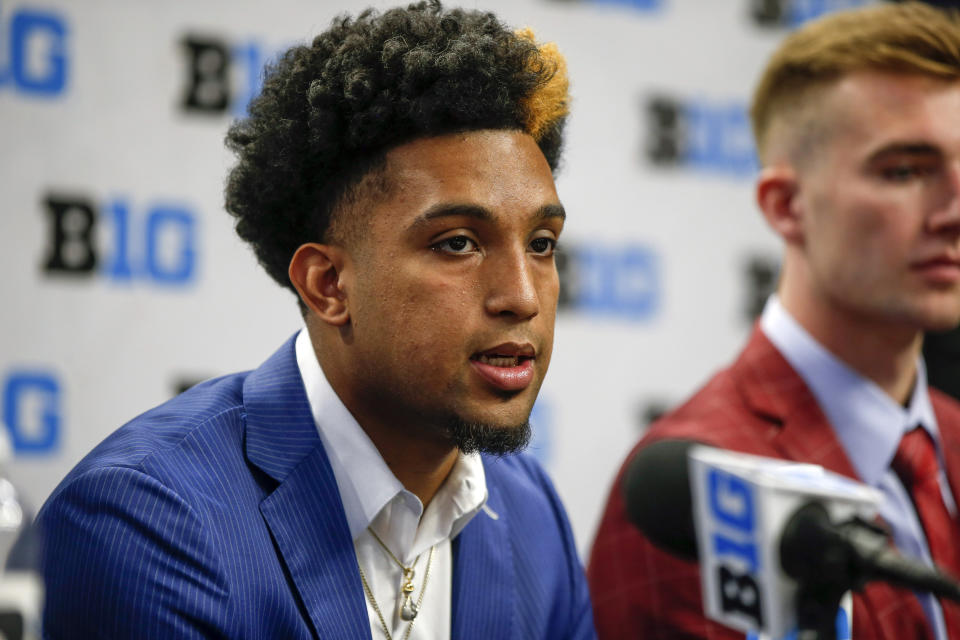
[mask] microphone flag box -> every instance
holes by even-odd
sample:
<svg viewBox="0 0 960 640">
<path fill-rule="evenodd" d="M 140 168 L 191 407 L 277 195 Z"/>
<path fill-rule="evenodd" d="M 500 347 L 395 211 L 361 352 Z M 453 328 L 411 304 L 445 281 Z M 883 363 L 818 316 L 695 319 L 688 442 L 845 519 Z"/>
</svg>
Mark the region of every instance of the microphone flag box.
<svg viewBox="0 0 960 640">
<path fill-rule="evenodd" d="M 881 499 L 879 491 L 813 464 L 777 460 L 698 445 L 689 450 L 689 468 L 705 613 L 708 618 L 744 632 L 758 631 L 766 637 L 782 639 L 796 629 L 796 599 L 798 584 L 781 569 L 780 537 L 787 522 L 796 510 L 810 501 L 820 501 L 834 522 L 860 517 L 871 521 L 878 512 Z"/>
</svg>

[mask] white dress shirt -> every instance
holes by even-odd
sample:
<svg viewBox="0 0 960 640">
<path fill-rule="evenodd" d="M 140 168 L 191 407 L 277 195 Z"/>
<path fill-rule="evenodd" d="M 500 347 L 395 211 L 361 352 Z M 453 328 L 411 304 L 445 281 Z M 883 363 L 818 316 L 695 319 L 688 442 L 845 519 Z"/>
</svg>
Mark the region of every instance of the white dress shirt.
<svg viewBox="0 0 960 640">
<path fill-rule="evenodd" d="M 766 303 L 761 320 L 761 329 L 808 386 L 835 432 L 849 460 L 862 481 L 880 490 L 884 494 L 879 513 L 890 526 L 896 546 L 904 554 L 932 564 L 926 538 L 908 492 L 890 466 L 903 435 L 920 425 L 932 436 L 940 462 L 940 487 L 946 505 L 952 514 L 957 512 L 945 475 L 942 451 L 937 424 L 928 393 L 925 369 L 922 359 L 917 360 L 917 379 L 907 407 L 900 406 L 876 384 L 853 370 L 814 339 L 783 307 L 775 294 Z M 940 604 L 931 595 L 918 595 L 937 638 L 947 640 Z"/>
<path fill-rule="evenodd" d="M 418 640 L 450 638 L 452 595 L 452 564 L 451 541 L 485 505 L 487 494 L 484 471 L 479 454 L 460 455 L 446 480 L 425 510 L 417 496 L 406 490 L 390 470 L 373 443 L 331 387 L 318 362 L 307 331 L 302 329 L 296 340 L 296 358 L 314 419 L 337 483 L 359 564 L 393 638 L 403 638 L 409 623 L 400 617 L 402 570 L 370 533 L 371 528 L 395 556 L 408 567 L 415 562 L 413 601 L 423 600 L 408 638 Z M 374 639 L 386 637 L 380 619 L 367 596 L 367 608 Z"/>
</svg>

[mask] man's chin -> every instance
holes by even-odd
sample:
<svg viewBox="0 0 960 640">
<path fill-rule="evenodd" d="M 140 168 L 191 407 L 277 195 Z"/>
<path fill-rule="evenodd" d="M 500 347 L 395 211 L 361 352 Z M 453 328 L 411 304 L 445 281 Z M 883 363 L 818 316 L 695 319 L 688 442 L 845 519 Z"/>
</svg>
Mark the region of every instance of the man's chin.
<svg viewBox="0 0 960 640">
<path fill-rule="evenodd" d="M 528 420 L 516 425 L 496 425 L 466 420 L 459 416 L 453 416 L 448 419 L 443 427 L 444 434 L 462 453 L 469 454 L 477 452 L 500 456 L 521 451 L 528 445 L 531 437 L 531 427 Z"/>
<path fill-rule="evenodd" d="M 958 321 L 954 321 L 953 319 L 937 319 L 936 321 L 927 323 L 923 328 L 923 331 L 935 333 L 945 333 L 958 328 Z"/>
<path fill-rule="evenodd" d="M 915 324 L 923 331 L 936 332 L 943 332 L 955 329 L 960 323 L 960 314 L 957 310 L 951 309 L 934 309 L 932 310 L 925 310 L 918 315 L 920 316 Z"/>
</svg>

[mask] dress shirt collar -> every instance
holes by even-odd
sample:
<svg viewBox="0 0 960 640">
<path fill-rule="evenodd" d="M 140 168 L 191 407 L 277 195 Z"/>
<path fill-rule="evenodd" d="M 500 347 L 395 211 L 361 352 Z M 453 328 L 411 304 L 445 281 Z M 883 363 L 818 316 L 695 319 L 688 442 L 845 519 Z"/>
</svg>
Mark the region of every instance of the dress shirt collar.
<svg viewBox="0 0 960 640">
<path fill-rule="evenodd" d="M 874 383 L 853 370 L 813 338 L 783 307 L 774 294 L 766 303 L 761 320 L 761 329 L 808 386 L 834 430 L 860 478 L 869 485 L 877 486 L 889 468 L 903 434 L 921 424 L 940 448 L 936 421 L 928 393 L 925 370 L 922 360 L 918 358 L 916 382 L 908 407 L 900 406 Z"/>
<path fill-rule="evenodd" d="M 295 344 L 297 362 L 314 419 L 337 482 L 352 538 L 356 540 L 374 521 L 387 522 L 397 519 L 390 514 L 398 508 L 409 513 L 421 525 L 396 536 L 389 535 L 401 555 L 415 555 L 442 539 L 455 537 L 484 504 L 487 496 L 484 470 L 480 454 L 460 455 L 445 482 L 431 501 L 426 515 L 419 499 L 405 488 L 388 467 L 376 447 L 334 391 L 318 363 L 308 332 L 304 328 L 297 337 Z"/>
</svg>

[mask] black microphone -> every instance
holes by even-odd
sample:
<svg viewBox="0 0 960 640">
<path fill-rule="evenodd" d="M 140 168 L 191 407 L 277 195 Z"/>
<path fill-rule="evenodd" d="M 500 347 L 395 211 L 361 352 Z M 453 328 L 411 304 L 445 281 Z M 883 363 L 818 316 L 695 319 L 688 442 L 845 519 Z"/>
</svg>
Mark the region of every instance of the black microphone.
<svg viewBox="0 0 960 640">
<path fill-rule="evenodd" d="M 653 544 L 662 550 L 686 560 L 697 560 L 698 554 L 689 472 L 688 454 L 691 448 L 699 443 L 686 440 L 661 440 L 643 448 L 636 454 L 625 472 L 622 484 L 628 520 L 640 529 Z"/>
<path fill-rule="evenodd" d="M 858 518 L 839 523 L 832 522 L 820 496 L 812 497 L 793 513 L 779 534 L 781 566 L 786 574 L 801 584 L 841 590 L 856 589 L 866 582 L 878 580 L 960 602 L 960 586 L 953 577 L 940 570 L 902 556 L 892 547 L 888 533 L 879 527 Z M 658 548 L 685 559 L 694 560 L 698 557 L 689 472 L 688 454 L 693 446 L 706 446 L 686 440 L 662 440 L 645 447 L 632 460 L 624 476 L 623 487 L 628 518 Z"/>
</svg>

